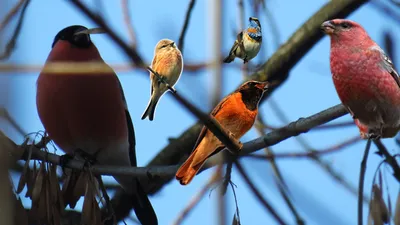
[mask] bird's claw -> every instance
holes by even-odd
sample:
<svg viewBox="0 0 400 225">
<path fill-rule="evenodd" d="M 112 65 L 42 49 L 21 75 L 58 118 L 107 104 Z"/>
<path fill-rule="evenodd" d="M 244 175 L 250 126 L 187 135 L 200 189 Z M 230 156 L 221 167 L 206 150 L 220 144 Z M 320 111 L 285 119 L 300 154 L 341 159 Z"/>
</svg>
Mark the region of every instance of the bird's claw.
<svg viewBox="0 0 400 225">
<path fill-rule="evenodd" d="M 60 161 L 59 159 L 60 165 L 61 167 L 65 167 L 70 161 L 74 159 L 74 156 L 69 154 L 65 154 L 60 156 Z"/>
<path fill-rule="evenodd" d="M 92 165 L 96 163 L 96 155 L 92 155 L 88 154 L 84 151 L 82 149 L 78 149 L 74 152 L 77 154 L 82 157 L 85 162 L 85 166 L 87 166 Z"/>
</svg>

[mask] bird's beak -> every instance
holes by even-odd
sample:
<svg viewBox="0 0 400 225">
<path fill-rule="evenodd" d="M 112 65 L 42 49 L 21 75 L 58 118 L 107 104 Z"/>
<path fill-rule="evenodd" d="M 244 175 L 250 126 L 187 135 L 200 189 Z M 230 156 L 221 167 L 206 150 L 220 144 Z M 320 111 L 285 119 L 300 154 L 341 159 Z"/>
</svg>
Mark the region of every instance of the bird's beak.
<svg viewBox="0 0 400 225">
<path fill-rule="evenodd" d="M 334 33 L 335 29 L 335 25 L 330 21 L 325 21 L 321 26 L 322 31 L 327 34 L 330 35 Z"/>
<path fill-rule="evenodd" d="M 174 47 L 175 43 L 176 42 L 173 42 L 169 45 L 172 47 Z"/>
<path fill-rule="evenodd" d="M 260 89 L 265 90 L 267 90 L 269 86 L 269 82 L 261 82 L 255 85 L 255 86 Z"/>
<path fill-rule="evenodd" d="M 87 35 L 94 34 L 103 34 L 107 32 L 104 29 L 100 28 L 90 28 L 92 29 L 88 29 L 86 30 L 80 31 L 74 34 L 74 35 L 87 34 Z"/>
</svg>

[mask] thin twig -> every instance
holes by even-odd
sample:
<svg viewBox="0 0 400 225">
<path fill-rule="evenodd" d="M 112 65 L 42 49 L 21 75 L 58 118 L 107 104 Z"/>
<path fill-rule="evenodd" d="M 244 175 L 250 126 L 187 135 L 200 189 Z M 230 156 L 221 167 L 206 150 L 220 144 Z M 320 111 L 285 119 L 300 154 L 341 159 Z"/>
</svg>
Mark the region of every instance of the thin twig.
<svg viewBox="0 0 400 225">
<path fill-rule="evenodd" d="M 96 176 L 96 177 L 98 181 L 99 186 L 102 192 L 102 196 L 104 199 L 105 200 L 107 209 L 108 209 L 109 217 L 104 219 L 108 220 L 112 218 L 113 222 L 113 224 L 117 224 L 117 221 L 114 210 L 109 197 L 101 176 Z"/>
<path fill-rule="evenodd" d="M 393 175 L 400 183 L 400 168 L 395 157 L 391 155 L 383 144 L 379 138 L 378 140 L 374 140 L 374 144 L 377 146 L 378 150 L 378 152 L 380 155 L 385 157 L 385 161 L 390 165 L 393 170 Z"/>
<path fill-rule="evenodd" d="M 382 0 L 372 0 L 374 1 L 370 1 L 371 5 L 375 8 L 380 11 L 387 17 L 393 19 L 399 26 L 400 24 L 400 14 L 397 12 L 396 11 L 394 7 L 391 7 L 386 4 L 384 4 Z"/>
<path fill-rule="evenodd" d="M 249 187 L 260 202 L 266 209 L 274 218 L 278 223 L 282 225 L 287 224 L 282 218 L 275 210 L 268 201 L 264 198 L 260 192 L 251 181 L 244 169 L 238 161 L 235 161 L 235 164 L 239 172 Z"/>
<path fill-rule="evenodd" d="M 25 135 L 26 133 L 22 127 L 17 123 L 15 119 L 11 117 L 6 108 L 2 107 L 0 107 L 0 118 L 3 118 L 9 122 L 17 131 L 19 133 L 22 135 Z"/>
<path fill-rule="evenodd" d="M 184 24 L 181 31 L 179 38 L 178 44 L 178 48 L 179 48 L 182 54 L 183 54 L 184 46 L 184 41 L 188 27 L 189 22 L 190 20 L 191 14 L 195 4 L 196 0 L 191 0 L 188 6 L 185 17 Z"/>
<path fill-rule="evenodd" d="M 17 25 L 14 31 L 12 36 L 6 45 L 5 50 L 4 52 L 0 54 L 0 60 L 2 60 L 8 58 L 11 54 L 15 46 L 20 33 L 25 16 L 26 9 L 30 2 L 30 0 L 25 0 L 21 12 L 20 16 L 18 20 Z"/>
<path fill-rule="evenodd" d="M 0 74 L 5 73 L 6 75 L 10 75 L 10 72 L 21 73 L 29 73 L 34 74 L 43 70 L 45 71 L 49 70 L 53 73 L 70 73 L 68 74 L 77 73 L 104 73 L 108 72 L 104 70 L 104 63 L 93 62 L 83 63 L 53 62 L 51 63 L 47 63 L 45 68 L 43 65 L 27 64 L 0 63 Z M 135 70 L 148 72 L 147 68 L 139 67 L 135 66 L 130 63 L 120 63 L 116 64 L 108 64 L 115 72 L 129 72 Z M 198 72 L 207 68 L 211 63 L 207 62 L 191 64 L 185 64 L 184 72 L 189 73 Z M 148 76 L 147 72 L 145 76 Z"/>
<path fill-rule="evenodd" d="M 13 17 L 17 14 L 19 10 L 23 5 L 25 1 L 26 0 L 19 0 L 10 11 L 9 11 L 0 24 L 0 33 L 2 33 L 2 32 L 5 28 L 10 22 Z"/>
<path fill-rule="evenodd" d="M 287 153 L 277 153 L 264 155 L 254 154 L 245 155 L 245 157 L 247 157 L 264 160 L 268 159 L 269 160 L 277 158 L 315 158 L 315 157 L 327 154 L 335 153 L 339 151 L 344 149 L 344 148 L 356 143 L 361 140 L 362 140 L 359 135 L 357 135 L 342 142 L 338 144 L 336 144 L 323 150 L 314 150 L 309 152 Z"/>
<path fill-rule="evenodd" d="M 134 48 L 136 48 L 137 42 L 135 33 L 129 8 L 129 4 L 128 0 L 121 0 L 121 5 L 123 17 L 124 22 L 126 26 L 130 39 L 131 46 Z"/>
<path fill-rule="evenodd" d="M 244 30 L 245 28 L 245 13 L 244 4 L 243 0 L 238 0 L 238 32 L 240 32 Z M 246 80 L 248 73 L 247 74 L 248 68 L 249 63 L 244 64 L 243 62 L 242 67 L 242 79 L 245 80 Z M 233 37 L 236 39 L 236 36 Z"/>
<path fill-rule="evenodd" d="M 313 159 L 315 163 L 319 166 L 329 175 L 340 184 L 345 188 L 355 195 L 357 196 L 358 195 L 358 191 L 356 187 L 352 186 L 352 184 L 344 179 L 344 177 L 340 174 L 329 164 L 325 162 L 321 159 L 318 157 L 313 157 L 310 159 Z M 282 122 L 286 123 L 289 121 L 285 114 L 285 113 L 279 106 L 273 99 L 270 99 L 269 103 L 270 103 L 275 112 L 278 117 Z M 300 136 L 296 137 L 295 138 L 295 139 L 305 150 L 309 152 L 313 152 L 315 150 L 308 143 L 305 139 Z"/>
<path fill-rule="evenodd" d="M 297 211 L 294 205 L 289 197 L 287 193 L 288 191 L 286 183 L 278 166 L 275 160 L 274 158 L 270 159 L 270 164 L 275 175 L 274 180 L 279 191 L 279 192 L 287 205 L 295 218 L 298 225 L 304 225 L 304 221 L 303 219 Z M 256 129 L 260 135 L 265 135 L 265 133 L 262 128 L 262 127 L 264 123 L 263 118 L 262 116 L 258 116 L 257 121 L 260 126 L 256 126 Z M 272 150 L 268 147 L 263 149 L 265 150 L 267 156 L 272 155 L 274 154 Z"/>
<path fill-rule="evenodd" d="M 174 225 L 178 225 L 182 223 L 183 221 L 194 208 L 200 201 L 210 188 L 215 184 L 218 179 L 217 178 L 217 173 L 215 172 L 214 171 L 213 175 L 197 194 L 192 198 L 188 204 L 180 213 L 176 219 L 172 224 Z"/>
<path fill-rule="evenodd" d="M 363 223 L 363 208 L 364 182 L 366 167 L 366 165 L 370 148 L 371 146 L 371 139 L 368 139 L 366 145 L 363 158 L 361 162 L 360 172 L 359 183 L 358 205 L 358 225 L 362 225 Z"/>
</svg>

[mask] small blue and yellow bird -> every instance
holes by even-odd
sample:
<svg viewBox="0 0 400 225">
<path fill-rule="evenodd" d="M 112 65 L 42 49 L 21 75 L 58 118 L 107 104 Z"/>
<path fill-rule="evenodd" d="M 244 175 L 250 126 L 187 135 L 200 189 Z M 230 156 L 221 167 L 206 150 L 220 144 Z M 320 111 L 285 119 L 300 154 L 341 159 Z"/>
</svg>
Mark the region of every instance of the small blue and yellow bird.
<svg viewBox="0 0 400 225">
<path fill-rule="evenodd" d="M 258 19 L 254 17 L 249 17 L 249 25 L 247 29 L 239 33 L 235 42 L 232 47 L 228 56 L 224 60 L 225 64 L 234 61 L 235 57 L 241 58 L 246 63 L 257 55 L 261 47 L 262 39 L 261 25 Z"/>
</svg>

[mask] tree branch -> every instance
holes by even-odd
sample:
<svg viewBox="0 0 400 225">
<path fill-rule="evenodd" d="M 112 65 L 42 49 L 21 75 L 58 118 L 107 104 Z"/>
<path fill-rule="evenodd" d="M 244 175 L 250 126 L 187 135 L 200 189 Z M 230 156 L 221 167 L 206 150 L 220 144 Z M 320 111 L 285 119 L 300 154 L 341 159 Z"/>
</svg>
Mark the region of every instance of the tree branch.
<svg viewBox="0 0 400 225">
<path fill-rule="evenodd" d="M 182 54 L 183 54 L 184 46 L 184 40 L 188 26 L 192 11 L 194 7 L 196 0 L 191 0 L 189 4 L 188 9 L 187 9 L 185 17 L 184 24 L 181 31 L 179 38 L 178 44 L 178 48 L 179 48 Z"/>
</svg>

